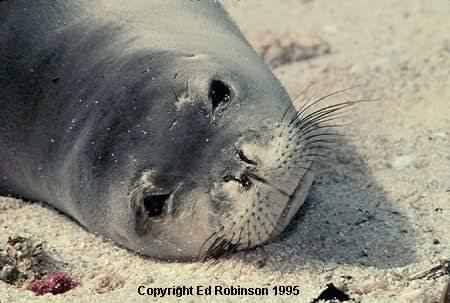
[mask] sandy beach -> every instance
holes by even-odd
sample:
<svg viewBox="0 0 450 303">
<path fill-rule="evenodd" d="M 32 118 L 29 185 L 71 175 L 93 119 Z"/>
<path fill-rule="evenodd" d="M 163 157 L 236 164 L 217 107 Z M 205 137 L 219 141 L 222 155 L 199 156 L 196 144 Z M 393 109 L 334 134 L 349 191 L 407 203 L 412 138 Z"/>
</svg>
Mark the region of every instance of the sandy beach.
<svg viewBox="0 0 450 303">
<path fill-rule="evenodd" d="M 276 75 L 299 106 L 304 102 L 347 87 L 353 89 L 330 99 L 330 103 L 351 100 L 377 100 L 352 107 L 338 132 L 344 136 L 328 159 L 320 163 L 317 177 L 306 203 L 281 239 L 256 250 L 240 252 L 230 257 L 204 263 L 166 263 L 139 256 L 85 230 L 65 216 L 43 205 L 9 198 L 0 198 L 0 250 L 6 247 L 8 239 L 20 236 L 41 245 L 51 263 L 77 280 L 81 285 L 63 294 L 36 296 L 31 291 L 0 281 L 0 303 L 39 302 L 207 302 L 314 302 L 331 283 L 355 302 L 437 303 L 450 277 L 450 6 L 449 0 L 349 0 L 345 1 L 307 0 L 224 0 L 225 6 L 250 42 L 271 66 Z M 138 293 L 148 288 L 170 288 L 175 286 L 200 287 L 210 286 L 268 288 L 272 296 L 245 296 L 233 295 L 165 297 L 156 298 Z M 299 295 L 274 295 L 274 288 L 280 290 L 282 286 L 298 286 Z"/>
</svg>

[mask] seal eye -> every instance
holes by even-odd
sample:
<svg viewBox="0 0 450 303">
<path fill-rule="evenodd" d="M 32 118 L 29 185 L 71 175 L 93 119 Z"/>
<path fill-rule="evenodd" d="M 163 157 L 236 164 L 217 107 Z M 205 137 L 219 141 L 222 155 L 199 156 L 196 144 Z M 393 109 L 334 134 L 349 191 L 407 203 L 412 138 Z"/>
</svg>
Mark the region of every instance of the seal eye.
<svg viewBox="0 0 450 303">
<path fill-rule="evenodd" d="M 162 216 L 166 202 L 170 199 L 170 194 L 159 194 L 157 195 L 149 195 L 144 198 L 144 207 L 147 213 L 148 217 L 158 217 Z"/>
<path fill-rule="evenodd" d="M 214 80 L 210 82 L 209 94 L 209 98 L 212 104 L 212 109 L 213 113 L 218 109 L 222 108 L 228 104 L 231 100 L 232 99 L 232 95 L 230 87 L 222 81 L 218 80 Z"/>
</svg>

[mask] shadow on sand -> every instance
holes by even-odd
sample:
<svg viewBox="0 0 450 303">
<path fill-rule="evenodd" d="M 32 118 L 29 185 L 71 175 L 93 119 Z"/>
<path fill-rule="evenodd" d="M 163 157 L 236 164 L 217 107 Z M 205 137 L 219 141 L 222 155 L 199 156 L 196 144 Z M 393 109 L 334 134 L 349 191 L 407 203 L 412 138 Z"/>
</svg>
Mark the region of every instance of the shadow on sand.
<svg viewBox="0 0 450 303">
<path fill-rule="evenodd" d="M 354 146 L 345 140 L 341 140 L 327 163 L 320 166 L 318 170 L 318 176 L 304 205 L 291 223 L 278 240 L 253 253 L 266 260 L 266 269 L 284 272 L 294 272 L 299 268 L 318 263 L 322 267 L 346 264 L 375 267 L 381 269 L 405 266 L 415 261 L 415 233 L 411 224 L 396 206 L 394 201 L 389 200 L 384 191 L 371 174 L 364 160 L 357 152 Z M 249 257 L 240 252 L 240 257 L 252 264 L 256 256 Z"/>
</svg>

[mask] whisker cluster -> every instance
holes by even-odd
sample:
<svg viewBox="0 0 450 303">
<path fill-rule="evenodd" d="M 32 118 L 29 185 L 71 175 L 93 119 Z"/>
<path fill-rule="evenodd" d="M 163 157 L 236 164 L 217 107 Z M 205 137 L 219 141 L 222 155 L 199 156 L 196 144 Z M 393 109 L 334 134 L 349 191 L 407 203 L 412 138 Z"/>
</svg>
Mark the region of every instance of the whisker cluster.
<svg viewBox="0 0 450 303">
<path fill-rule="evenodd" d="M 341 135 L 335 131 L 346 124 L 340 122 L 347 110 L 360 103 L 376 101 L 367 99 L 349 100 L 325 106 L 321 105 L 331 98 L 345 93 L 355 87 L 345 88 L 306 102 L 296 111 L 290 104 L 283 115 L 281 121 L 275 125 L 275 129 L 280 132 L 276 134 L 281 139 L 274 142 L 276 158 L 275 167 L 266 169 L 277 176 L 282 173 L 287 175 L 291 178 L 306 174 L 311 169 L 314 162 L 319 159 L 327 159 L 333 149 L 331 145 L 338 143 Z M 283 188 L 273 180 L 257 172 L 247 171 L 246 176 L 275 190 L 287 198 L 288 202 L 281 211 L 272 212 L 273 204 L 266 204 L 268 201 L 267 197 L 261 197 L 257 191 L 259 205 L 257 216 L 252 212 L 253 220 L 241 214 L 240 218 L 228 217 L 226 221 L 232 222 L 230 226 L 222 225 L 203 242 L 200 251 L 200 259 L 205 260 L 230 254 L 239 249 L 248 248 L 262 243 L 271 235 L 281 232 L 278 222 L 291 206 L 289 202 L 295 194 Z M 254 203 L 246 212 L 256 207 Z M 274 133 L 272 139 L 276 138 Z M 305 96 L 304 91 L 301 96 Z"/>
<path fill-rule="evenodd" d="M 233 233 L 231 240 L 225 238 L 225 234 L 224 232 L 225 228 L 223 225 L 220 229 L 212 233 L 203 243 L 200 249 L 200 259 L 204 261 L 211 258 L 215 258 L 231 254 L 235 251 L 240 244 L 241 238 L 241 232 L 235 242 L 233 240 L 236 234 L 237 233 Z"/>
<path fill-rule="evenodd" d="M 311 162 L 319 158 L 329 158 L 327 151 L 331 150 L 330 145 L 335 144 L 339 141 L 340 134 L 336 132 L 336 129 L 346 125 L 345 124 L 336 122 L 340 119 L 342 119 L 347 110 L 356 105 L 366 102 L 372 102 L 377 100 L 369 99 L 349 100 L 325 106 L 319 106 L 324 102 L 331 98 L 345 93 L 357 87 L 355 86 L 333 92 L 319 98 L 308 101 L 290 115 L 287 113 L 283 115 L 282 120 L 280 124 L 287 124 L 288 142 L 295 142 L 294 153 L 301 158 L 302 162 Z"/>
</svg>

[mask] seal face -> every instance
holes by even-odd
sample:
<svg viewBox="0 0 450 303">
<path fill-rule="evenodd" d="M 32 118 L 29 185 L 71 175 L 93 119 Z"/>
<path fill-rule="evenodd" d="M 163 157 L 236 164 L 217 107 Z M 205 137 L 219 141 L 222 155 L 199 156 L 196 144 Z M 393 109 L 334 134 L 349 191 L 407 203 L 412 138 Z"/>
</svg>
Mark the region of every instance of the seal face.
<svg viewBox="0 0 450 303">
<path fill-rule="evenodd" d="M 319 123 L 335 111 L 333 107 L 308 113 L 309 105 L 296 112 L 288 95 L 216 1 L 148 1 L 140 0 L 118 1 L 33 1 L 17 0 L 0 3 L 0 77 L 1 100 L 0 127 L 0 186 L 2 192 L 46 202 L 69 215 L 89 230 L 105 235 L 123 246 L 149 256 L 164 259 L 189 260 L 220 255 L 228 251 L 253 247 L 276 237 L 287 225 L 302 204 L 312 181 L 315 152 L 325 141 Z"/>
</svg>

